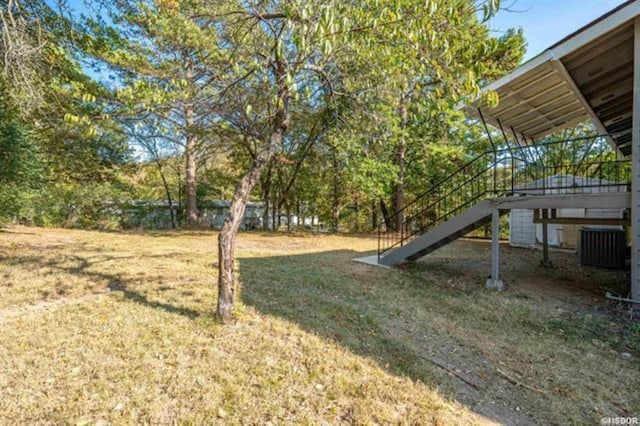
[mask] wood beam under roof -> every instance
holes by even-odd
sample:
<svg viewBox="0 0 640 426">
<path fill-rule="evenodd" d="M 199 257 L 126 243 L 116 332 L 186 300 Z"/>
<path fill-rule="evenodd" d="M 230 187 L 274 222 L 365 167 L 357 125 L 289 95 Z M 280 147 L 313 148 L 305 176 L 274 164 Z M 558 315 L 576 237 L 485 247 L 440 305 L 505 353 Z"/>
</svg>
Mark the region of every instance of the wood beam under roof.
<svg viewBox="0 0 640 426">
<path fill-rule="evenodd" d="M 564 78 L 576 97 L 580 102 L 585 111 L 588 113 L 599 132 L 604 135 L 609 133 L 608 131 L 600 119 L 600 118 L 595 112 L 572 77 L 567 70 L 561 60 L 554 58 L 552 64 Z M 623 155 L 611 137 L 607 137 L 607 141 L 618 154 Z"/>
</svg>

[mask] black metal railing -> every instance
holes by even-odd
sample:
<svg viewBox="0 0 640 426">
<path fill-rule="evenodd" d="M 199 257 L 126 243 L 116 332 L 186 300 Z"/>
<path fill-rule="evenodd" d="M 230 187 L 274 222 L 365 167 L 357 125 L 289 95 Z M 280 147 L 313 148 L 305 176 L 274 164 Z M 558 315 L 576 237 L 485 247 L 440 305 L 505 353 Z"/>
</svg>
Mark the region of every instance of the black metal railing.
<svg viewBox="0 0 640 426">
<path fill-rule="evenodd" d="M 391 249 L 404 245 L 407 241 L 432 229 L 474 205 L 486 199 L 516 195 L 547 195 L 557 193 L 622 192 L 628 190 L 631 166 L 629 158 L 620 158 L 603 135 L 532 145 L 522 145 L 483 153 L 450 174 L 378 225 L 378 258 Z"/>
</svg>

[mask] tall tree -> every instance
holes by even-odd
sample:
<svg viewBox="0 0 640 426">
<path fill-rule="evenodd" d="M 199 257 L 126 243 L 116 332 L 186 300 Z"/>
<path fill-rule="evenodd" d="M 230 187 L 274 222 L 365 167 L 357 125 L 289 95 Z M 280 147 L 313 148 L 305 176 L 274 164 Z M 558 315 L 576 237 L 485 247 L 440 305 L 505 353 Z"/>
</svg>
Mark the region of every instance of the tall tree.
<svg viewBox="0 0 640 426">
<path fill-rule="evenodd" d="M 479 94 L 479 84 L 487 75 L 487 62 L 482 55 L 495 56 L 498 46 L 477 15 L 480 5 L 489 16 L 499 5 L 499 1 L 444 0 L 342 1 L 299 0 L 201 1 L 189 0 L 119 0 L 113 4 L 110 26 L 96 19 L 88 22 L 87 50 L 120 71 L 119 100 L 140 110 L 164 111 L 164 119 L 178 121 L 187 134 L 194 126 L 204 132 L 212 129 L 234 153 L 242 170 L 227 217 L 218 238 L 218 316 L 224 323 L 232 319 L 235 300 L 234 266 L 236 237 L 243 220 L 246 205 L 261 177 L 277 178 L 276 191 L 271 193 L 272 209 L 277 210 L 288 203 L 287 198 L 312 147 L 331 156 L 335 226 L 340 218 L 345 173 L 357 158 L 350 155 L 372 133 L 378 141 L 401 141 L 388 148 L 396 154 L 390 157 L 398 174 L 397 185 L 403 185 L 406 151 L 414 99 L 428 98 L 426 120 L 436 118 L 464 95 Z M 361 138 L 349 141 L 330 130 L 347 122 L 354 106 L 362 108 L 362 116 L 374 111 L 381 120 Z M 308 117 L 324 117 L 320 130 L 313 128 L 314 120 Z M 377 112 L 389 112 L 389 104 L 399 118 Z M 287 172 L 282 164 L 300 164 Z M 375 146 L 372 152 L 384 152 L 384 147 Z M 194 168 L 191 156 L 186 168 Z M 403 201 L 397 196 L 396 207 Z"/>
<path fill-rule="evenodd" d="M 216 128 L 212 100 L 216 96 L 210 92 L 210 80 L 215 77 L 218 43 L 216 32 L 198 21 L 197 15 L 201 10 L 197 1 L 137 1 L 120 0 L 115 2 L 98 2 L 101 11 L 107 11 L 109 22 L 96 16 L 86 20 L 84 29 L 87 37 L 84 43 L 86 52 L 101 63 L 105 63 L 117 74 L 119 84 L 116 89 L 118 103 L 130 117 L 151 113 L 178 132 L 174 142 L 184 149 L 186 194 L 186 223 L 192 226 L 197 224 L 198 218 L 197 203 L 198 165 L 215 139 L 212 135 Z"/>
<path fill-rule="evenodd" d="M 446 89 L 440 96 L 451 96 L 454 100 L 464 94 L 477 93 L 478 67 L 470 60 L 477 55 L 466 50 L 469 44 L 488 46 L 489 38 L 476 40 L 467 27 L 477 5 L 468 1 L 437 1 L 419 2 L 406 0 L 383 3 L 375 1 L 356 2 L 280 0 L 244 2 L 229 6 L 227 11 L 209 17 L 224 36 L 224 46 L 230 62 L 236 64 L 231 83 L 224 83 L 222 91 L 236 99 L 231 116 L 238 118 L 238 101 L 244 102 L 245 109 L 241 119 L 260 126 L 249 126 L 260 131 L 252 133 L 252 159 L 236 189 L 229 215 L 219 235 L 218 317 L 223 321 L 231 320 L 234 303 L 234 252 L 236 235 L 241 223 L 247 201 L 261 174 L 290 141 L 289 132 L 297 125 L 295 112 L 303 110 L 311 111 L 328 107 L 340 96 L 357 97 L 366 91 L 360 81 L 369 79 L 370 88 L 384 77 L 412 69 L 414 75 L 425 74 L 439 79 L 439 85 Z M 397 56 L 398 46 L 402 46 L 405 54 Z M 469 60 L 459 65 L 460 56 Z M 389 67 L 397 60 L 403 65 Z M 365 66 L 356 69 L 355 64 Z"/>
</svg>

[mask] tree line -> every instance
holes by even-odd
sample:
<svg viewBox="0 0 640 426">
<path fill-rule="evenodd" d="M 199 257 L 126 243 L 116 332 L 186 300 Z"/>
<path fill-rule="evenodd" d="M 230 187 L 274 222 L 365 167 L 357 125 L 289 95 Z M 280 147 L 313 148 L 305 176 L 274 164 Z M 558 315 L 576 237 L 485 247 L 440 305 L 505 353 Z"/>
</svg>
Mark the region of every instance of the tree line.
<svg viewBox="0 0 640 426">
<path fill-rule="evenodd" d="M 493 34 L 487 22 L 500 8 L 499 0 L 350 0 L 93 0 L 86 2 L 0 0 L 2 22 L 0 90 L 0 184 L 1 217 L 17 217 L 24 211 L 46 216 L 55 225 L 53 205 L 67 210 L 85 204 L 97 217 L 104 202 L 134 196 L 165 198 L 170 205 L 184 206 L 184 218 L 172 218 L 173 224 L 198 225 L 198 199 L 227 198 L 232 204 L 218 238 L 218 317 L 225 322 L 232 318 L 234 302 L 234 246 L 248 200 L 264 201 L 264 223 L 277 223 L 281 213 L 311 209 L 335 230 L 365 231 L 401 210 L 409 199 L 446 175 L 476 153 L 487 149 L 487 140 L 454 108 L 459 102 L 479 95 L 481 86 L 519 64 L 525 49 L 523 34 L 515 29 Z M 495 102 L 494 95 L 487 94 L 487 102 Z"/>
</svg>

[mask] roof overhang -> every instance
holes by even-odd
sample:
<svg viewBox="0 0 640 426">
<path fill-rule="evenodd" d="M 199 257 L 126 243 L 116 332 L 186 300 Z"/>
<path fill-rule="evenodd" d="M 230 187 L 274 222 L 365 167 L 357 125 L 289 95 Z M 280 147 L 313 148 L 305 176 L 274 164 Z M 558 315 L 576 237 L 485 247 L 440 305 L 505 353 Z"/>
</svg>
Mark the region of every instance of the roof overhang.
<svg viewBox="0 0 640 426">
<path fill-rule="evenodd" d="M 590 119 L 602 134 L 612 135 L 610 140 L 623 155 L 630 154 L 634 58 L 634 18 L 640 15 L 640 0 L 630 0 L 567 37 L 500 79 L 486 86 L 482 92 L 491 91 L 498 93 L 499 104 L 491 108 L 479 101 L 463 107 L 470 115 L 480 118 L 479 108 L 486 121 L 528 140 L 537 140 L 550 134 Z"/>
</svg>

